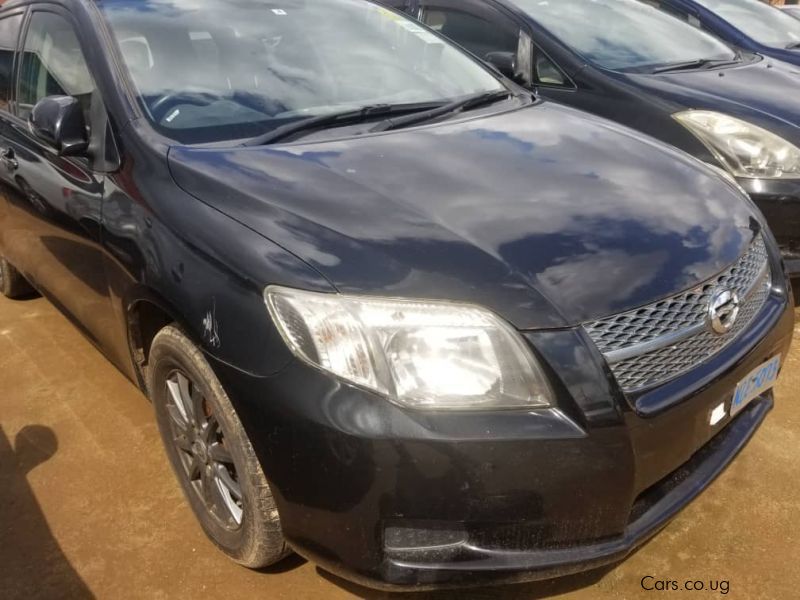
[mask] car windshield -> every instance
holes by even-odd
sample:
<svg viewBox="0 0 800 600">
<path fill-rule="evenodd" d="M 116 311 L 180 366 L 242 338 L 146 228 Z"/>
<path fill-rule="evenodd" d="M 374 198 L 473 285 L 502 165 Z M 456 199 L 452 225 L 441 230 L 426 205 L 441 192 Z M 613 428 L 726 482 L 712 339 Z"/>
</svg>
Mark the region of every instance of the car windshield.
<svg viewBox="0 0 800 600">
<path fill-rule="evenodd" d="M 607 69 L 625 71 L 636 71 L 701 60 L 733 60 L 736 55 L 729 47 L 715 38 L 639 0 L 516 0 L 517 4 L 535 20 L 588 60 Z"/>
<path fill-rule="evenodd" d="M 256 137 L 298 120 L 367 107 L 442 103 L 481 93 L 505 89 L 482 64 L 406 17 L 363 0 L 286 0 L 275 2 L 264 0 L 100 0 L 98 4 L 106 17 L 137 92 L 144 114 L 159 132 L 181 143 L 203 143 Z"/>
<path fill-rule="evenodd" d="M 800 22 L 776 8 L 757 0 L 696 0 L 699 4 L 708 8 L 755 41 L 770 47 L 787 47 L 800 43 Z"/>
</svg>

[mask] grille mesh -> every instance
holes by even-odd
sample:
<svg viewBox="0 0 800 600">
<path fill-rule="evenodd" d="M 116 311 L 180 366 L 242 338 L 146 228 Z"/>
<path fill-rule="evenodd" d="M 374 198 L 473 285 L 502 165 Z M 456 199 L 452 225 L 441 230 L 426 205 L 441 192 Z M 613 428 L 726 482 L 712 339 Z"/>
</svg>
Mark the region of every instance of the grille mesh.
<svg viewBox="0 0 800 600">
<path fill-rule="evenodd" d="M 716 290 L 722 287 L 738 292 L 741 304 L 739 314 L 732 330 L 726 334 L 719 335 L 704 327 L 695 334 L 673 344 L 639 354 L 611 365 L 612 371 L 623 390 L 632 391 L 648 387 L 672 378 L 692 368 L 720 351 L 745 329 L 763 306 L 768 296 L 771 282 L 764 239 L 759 235 L 740 259 L 725 271 L 696 288 L 647 306 L 584 325 L 585 329 L 602 353 L 606 354 L 646 343 L 658 344 L 660 338 L 705 324 L 709 301 Z"/>
</svg>

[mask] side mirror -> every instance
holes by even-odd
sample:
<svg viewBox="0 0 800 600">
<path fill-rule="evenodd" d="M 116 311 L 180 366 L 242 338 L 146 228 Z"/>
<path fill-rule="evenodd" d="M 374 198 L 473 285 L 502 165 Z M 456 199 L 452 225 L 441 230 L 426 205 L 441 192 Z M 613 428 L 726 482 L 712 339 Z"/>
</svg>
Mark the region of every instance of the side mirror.
<svg viewBox="0 0 800 600">
<path fill-rule="evenodd" d="M 60 156 L 77 156 L 87 153 L 89 142 L 83 110 L 78 99 L 70 96 L 49 96 L 39 101 L 34 107 L 29 118 L 29 126 L 35 136 L 54 148 Z"/>
<path fill-rule="evenodd" d="M 517 62 L 516 53 L 510 52 L 491 52 L 486 55 L 484 60 L 491 66 L 493 67 L 500 73 L 506 77 L 513 80 L 517 79 Z"/>
</svg>

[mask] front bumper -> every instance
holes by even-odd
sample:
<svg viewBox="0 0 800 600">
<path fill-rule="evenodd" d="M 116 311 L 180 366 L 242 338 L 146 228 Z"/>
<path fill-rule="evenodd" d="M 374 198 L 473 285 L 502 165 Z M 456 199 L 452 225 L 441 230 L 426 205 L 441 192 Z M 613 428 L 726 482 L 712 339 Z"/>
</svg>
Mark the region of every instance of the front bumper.
<svg viewBox="0 0 800 600">
<path fill-rule="evenodd" d="M 576 572 L 619 560 L 650 537 L 718 475 L 754 433 L 773 404 L 770 394 L 758 399 L 734 419 L 727 418 L 713 427 L 708 423 L 711 412 L 721 401 L 729 404 L 735 385 L 752 369 L 777 354 L 787 355 L 795 318 L 786 297 L 775 292 L 749 332 L 699 368 L 638 399 L 622 397 L 599 353 L 592 350 L 581 330 L 546 331 L 526 334 L 553 380 L 557 401 L 552 410 L 462 414 L 414 412 L 402 409 L 370 393 L 351 387 L 297 361 L 272 378 L 255 378 L 218 363 L 213 364 L 239 414 L 275 494 L 285 536 L 294 549 L 330 571 L 361 584 L 385 589 L 472 585 L 540 579 Z"/>
<path fill-rule="evenodd" d="M 780 247 L 786 267 L 787 274 L 794 279 L 800 277 L 800 180 L 765 180 L 746 178 L 737 178 L 738 183 L 742 186 L 762 212 Z"/>
<path fill-rule="evenodd" d="M 583 571 L 622 560 L 660 530 L 673 517 L 712 482 L 736 456 L 763 421 L 774 404 L 771 394 L 757 400 L 682 466 L 637 497 L 631 508 L 629 524 L 621 535 L 610 539 L 590 541 L 570 547 L 557 547 L 531 550 L 483 548 L 474 545 L 464 549 L 457 562 L 450 560 L 421 560 L 389 558 L 386 567 L 387 579 L 411 585 L 445 583 L 451 584 L 508 583 L 556 577 Z"/>
</svg>

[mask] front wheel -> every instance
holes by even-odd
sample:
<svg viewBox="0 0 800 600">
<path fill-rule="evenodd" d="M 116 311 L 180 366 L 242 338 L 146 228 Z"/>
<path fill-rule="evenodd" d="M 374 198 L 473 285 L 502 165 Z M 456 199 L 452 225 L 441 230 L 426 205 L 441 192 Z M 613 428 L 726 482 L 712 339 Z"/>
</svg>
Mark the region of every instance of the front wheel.
<svg viewBox="0 0 800 600">
<path fill-rule="evenodd" d="M 273 564 L 290 553 L 283 536 L 273 495 L 245 431 L 228 397 L 199 349 L 177 327 L 169 326 L 159 332 L 153 341 L 148 372 L 148 390 L 154 405 L 159 428 L 168 457 L 190 504 L 206 534 L 221 550 L 238 563 L 251 568 L 258 568 Z"/>
</svg>

